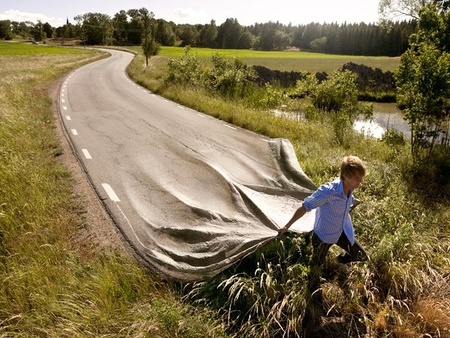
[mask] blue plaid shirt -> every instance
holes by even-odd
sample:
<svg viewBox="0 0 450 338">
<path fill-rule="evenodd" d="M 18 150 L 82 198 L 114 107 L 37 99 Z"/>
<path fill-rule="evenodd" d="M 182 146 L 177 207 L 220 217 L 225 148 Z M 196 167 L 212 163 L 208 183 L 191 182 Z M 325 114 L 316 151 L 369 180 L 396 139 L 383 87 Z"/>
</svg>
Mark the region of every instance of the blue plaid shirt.
<svg viewBox="0 0 450 338">
<path fill-rule="evenodd" d="M 317 208 L 315 218 L 314 231 L 321 241 L 328 244 L 336 244 L 343 231 L 346 235 L 352 245 L 354 244 L 354 230 L 349 212 L 354 200 L 353 193 L 353 188 L 350 192 L 348 197 L 344 192 L 343 187 L 343 182 L 340 178 L 333 181 L 323 184 L 311 195 L 304 199 L 303 205 L 307 211 Z"/>
</svg>

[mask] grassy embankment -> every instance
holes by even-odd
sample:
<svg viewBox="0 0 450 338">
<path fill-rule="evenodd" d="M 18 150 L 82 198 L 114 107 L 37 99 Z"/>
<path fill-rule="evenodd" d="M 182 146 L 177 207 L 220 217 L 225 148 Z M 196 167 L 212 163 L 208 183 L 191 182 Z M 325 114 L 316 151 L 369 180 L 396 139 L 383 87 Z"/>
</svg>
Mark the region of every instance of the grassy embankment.
<svg viewBox="0 0 450 338">
<path fill-rule="evenodd" d="M 76 239 L 80 230 L 88 226 L 84 216 L 86 202 L 74 195 L 73 180 L 69 171 L 59 160 L 62 150 L 55 129 L 55 122 L 47 89 L 53 81 L 74 69 L 104 56 L 94 51 L 0 42 L 0 273 L 0 337 L 159 337 L 225 337 L 221 329 L 207 312 L 200 314 L 191 307 L 182 303 L 171 285 L 162 282 L 125 255 L 107 250 L 93 250 L 88 252 Z"/>
<path fill-rule="evenodd" d="M 369 174 L 362 187 L 355 194 L 364 202 L 353 212 L 357 235 L 371 257 L 370 263 L 353 265 L 349 275 L 344 280 L 336 273 L 337 265 L 330 255 L 324 267 L 325 280 L 320 287 L 321 300 L 319 304 L 313 302 L 311 291 L 304 288 L 308 278 L 308 266 L 281 252 L 283 247 L 296 239 L 281 239 L 275 253 L 264 252 L 259 256 L 264 263 L 264 254 L 274 260 L 254 271 L 227 271 L 206 284 L 194 287 L 202 301 L 215 307 L 227 317 L 229 325 L 246 337 L 274 337 L 289 329 L 289 333 L 318 329 L 311 324 L 323 314 L 322 336 L 334 337 L 360 336 L 367 334 L 371 337 L 450 337 L 449 299 L 450 247 L 449 233 L 450 229 L 449 192 L 448 178 L 441 180 L 448 185 L 440 185 L 431 177 L 425 184 L 415 181 L 410 171 L 411 165 L 409 147 L 392 139 L 381 141 L 365 138 L 355 132 L 348 131 L 345 147 L 339 145 L 331 129 L 325 124 L 305 120 L 297 122 L 276 117 L 268 112 L 252 109 L 242 102 L 226 100 L 199 87 L 183 87 L 163 82 L 167 72 L 167 56 L 182 55 L 182 49 L 162 49 L 159 56 L 152 58 L 149 68 L 145 68 L 142 56 L 137 57 L 129 68 L 129 72 L 134 80 L 154 92 L 203 112 L 271 137 L 285 137 L 293 143 L 300 164 L 317 185 L 338 175 L 340 161 L 345 154 L 358 155 L 367 162 Z M 245 51 L 241 58 L 270 68 L 331 72 L 349 60 L 385 70 L 393 70 L 398 64 L 398 59 L 319 56 L 303 59 L 300 52 L 296 58 L 289 53 L 263 53 L 259 59 L 251 52 Z M 213 51 L 194 50 L 200 56 L 210 57 Z M 317 69 L 321 57 L 324 69 Z"/>
</svg>

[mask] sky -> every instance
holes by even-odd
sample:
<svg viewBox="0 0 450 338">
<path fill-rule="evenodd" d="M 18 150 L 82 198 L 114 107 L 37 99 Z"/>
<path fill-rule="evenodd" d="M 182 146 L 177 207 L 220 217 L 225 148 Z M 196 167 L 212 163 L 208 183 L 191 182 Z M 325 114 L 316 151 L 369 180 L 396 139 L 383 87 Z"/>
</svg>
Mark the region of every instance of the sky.
<svg viewBox="0 0 450 338">
<path fill-rule="evenodd" d="M 279 22 L 283 24 L 301 25 L 313 22 L 321 23 L 376 23 L 378 19 L 378 4 L 381 0 L 222 0 L 100 0 L 0 0 L 0 20 L 23 21 L 30 21 L 35 23 L 39 20 L 43 23 L 48 22 L 54 27 L 59 27 L 65 24 L 67 19 L 74 24 L 74 16 L 89 13 L 99 13 L 106 14 L 112 17 L 122 10 L 145 8 L 154 13 L 156 19 L 162 19 L 180 24 L 206 24 L 214 20 L 218 26 L 230 18 L 236 19 L 242 26 L 249 26 L 256 23 Z"/>
</svg>

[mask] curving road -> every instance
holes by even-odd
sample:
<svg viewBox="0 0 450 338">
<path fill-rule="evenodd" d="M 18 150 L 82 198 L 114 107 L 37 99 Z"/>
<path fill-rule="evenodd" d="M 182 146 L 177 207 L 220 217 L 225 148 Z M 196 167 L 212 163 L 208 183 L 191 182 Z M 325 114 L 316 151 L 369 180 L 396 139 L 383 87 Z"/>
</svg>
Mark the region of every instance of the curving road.
<svg viewBox="0 0 450 338">
<path fill-rule="evenodd" d="M 198 280 L 211 277 L 278 235 L 276 229 L 285 224 L 303 198 L 311 193 L 315 186 L 304 174 L 298 164 L 290 142 L 282 139 L 272 140 L 225 123 L 162 98 L 138 86 L 127 77 L 125 70 L 134 55 L 125 52 L 109 51 L 111 57 L 80 68 L 67 76 L 60 90 L 59 108 L 64 126 L 75 151 L 97 193 L 119 228 L 134 249 L 153 269 L 170 278 L 186 281 Z M 311 230 L 313 214 L 309 214 L 291 227 L 291 231 L 304 232 Z"/>
</svg>

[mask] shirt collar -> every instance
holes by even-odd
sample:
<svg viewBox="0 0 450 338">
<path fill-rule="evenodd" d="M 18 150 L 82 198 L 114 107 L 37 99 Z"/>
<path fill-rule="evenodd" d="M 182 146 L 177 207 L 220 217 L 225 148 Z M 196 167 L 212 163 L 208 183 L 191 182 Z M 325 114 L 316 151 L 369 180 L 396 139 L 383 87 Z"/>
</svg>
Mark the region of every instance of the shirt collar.
<svg viewBox="0 0 450 338">
<path fill-rule="evenodd" d="M 343 180 L 339 178 L 336 178 L 335 182 L 338 184 L 337 187 L 337 191 L 342 194 L 345 195 L 344 191 Z M 352 189 L 348 192 L 351 193 L 348 195 L 351 195 L 354 189 Z"/>
</svg>

